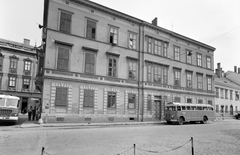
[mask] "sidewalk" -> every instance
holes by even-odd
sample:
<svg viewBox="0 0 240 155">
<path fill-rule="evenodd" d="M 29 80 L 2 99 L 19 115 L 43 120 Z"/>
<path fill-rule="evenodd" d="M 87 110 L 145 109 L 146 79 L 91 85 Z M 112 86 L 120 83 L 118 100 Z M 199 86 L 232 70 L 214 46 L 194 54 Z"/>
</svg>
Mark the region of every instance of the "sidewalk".
<svg viewBox="0 0 240 155">
<path fill-rule="evenodd" d="M 21 126 L 21 128 L 30 128 L 47 127 L 59 127 L 63 128 L 70 127 L 88 127 L 90 126 L 95 127 L 102 126 L 100 127 L 109 126 L 114 126 L 131 125 L 141 125 L 158 124 L 164 124 L 165 122 L 166 121 L 146 122 L 119 122 L 103 123 L 43 123 L 41 124 L 37 121 L 25 121 Z"/>
</svg>

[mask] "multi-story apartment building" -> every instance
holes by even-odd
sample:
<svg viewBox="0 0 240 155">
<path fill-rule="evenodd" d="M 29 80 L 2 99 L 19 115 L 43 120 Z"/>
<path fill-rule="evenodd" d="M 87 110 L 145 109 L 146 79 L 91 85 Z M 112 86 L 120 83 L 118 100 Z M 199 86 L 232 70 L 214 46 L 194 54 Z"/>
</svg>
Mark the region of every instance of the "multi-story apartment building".
<svg viewBox="0 0 240 155">
<path fill-rule="evenodd" d="M 19 108 L 20 112 L 26 113 L 29 106 L 40 106 L 40 101 L 41 95 L 40 91 L 36 90 L 34 82 L 37 70 L 37 60 L 35 47 L 30 45 L 30 40 L 24 38 L 24 43 L 20 43 L 3 39 L 0 39 L 0 93 L 3 94 L 16 96 L 20 97 Z"/>
<path fill-rule="evenodd" d="M 218 63 L 217 66 L 215 80 L 214 79 L 215 86 L 215 90 L 216 94 L 215 103 L 216 117 L 220 117 L 221 118 L 223 116 L 228 118 L 232 118 L 240 109 L 240 101 L 239 99 L 240 85 L 234 82 L 227 77 L 227 73 L 224 73 L 224 72 L 220 66 L 220 63 Z"/>
<path fill-rule="evenodd" d="M 55 122 L 59 121 L 68 122 L 96 122 L 119 121 L 139 121 L 164 120 L 164 106 L 167 102 L 172 101 L 195 103 L 203 103 L 214 104 L 215 95 L 213 89 L 214 64 L 213 60 L 215 48 L 184 36 L 157 26 L 157 17 L 150 23 L 93 2 L 84 0 L 66 0 L 61 1 L 53 0 L 45 0 L 44 7 L 43 32 L 43 53 L 44 57 L 42 98 L 43 110 L 42 116 L 46 116 L 48 122 Z"/>
</svg>

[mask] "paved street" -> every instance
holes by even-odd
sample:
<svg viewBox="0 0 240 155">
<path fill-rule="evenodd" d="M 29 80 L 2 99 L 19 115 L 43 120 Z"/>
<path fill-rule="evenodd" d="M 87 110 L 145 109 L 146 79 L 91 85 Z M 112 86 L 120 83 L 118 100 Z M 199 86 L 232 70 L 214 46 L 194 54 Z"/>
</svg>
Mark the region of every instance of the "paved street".
<svg viewBox="0 0 240 155">
<path fill-rule="evenodd" d="M 148 125 L 126 126 L 97 127 L 55 128 L 44 127 L 32 128 L 11 128 L 0 129 L 0 155 L 14 155 L 18 154 L 29 155 L 40 155 L 42 147 L 45 147 L 44 155 L 115 155 L 119 154 L 126 155 L 134 155 L 134 150 L 133 145 L 136 144 L 135 150 L 135 154 L 140 155 L 151 155 L 155 154 L 174 155 L 191 155 L 191 145 L 190 138 L 193 137 L 194 151 L 195 155 L 239 155 L 240 149 L 239 145 L 240 143 L 240 120 L 223 120 L 225 121 L 213 122 L 206 124 L 186 124 L 181 126 L 179 125 L 168 125 L 164 124 L 160 125 Z"/>
</svg>

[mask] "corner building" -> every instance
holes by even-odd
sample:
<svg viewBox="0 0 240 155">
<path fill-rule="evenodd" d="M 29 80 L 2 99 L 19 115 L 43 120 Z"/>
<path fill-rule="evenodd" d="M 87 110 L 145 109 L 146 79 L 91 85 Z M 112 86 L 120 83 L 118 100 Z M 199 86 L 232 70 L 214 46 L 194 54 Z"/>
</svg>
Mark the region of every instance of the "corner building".
<svg viewBox="0 0 240 155">
<path fill-rule="evenodd" d="M 45 56 L 43 68 L 43 85 L 42 90 L 43 106 L 43 111 L 42 116 L 46 118 L 47 122 L 95 122 L 140 121 L 158 121 L 164 119 L 164 106 L 167 102 L 172 101 L 195 103 L 203 103 L 214 104 L 214 99 L 215 95 L 213 90 L 214 86 L 213 79 L 214 73 L 213 58 L 215 48 L 184 36 L 157 26 L 157 17 L 150 23 L 90 1 L 80 0 L 56 1 L 58 0 L 45 0 L 44 7 L 43 32 L 42 38 L 44 45 L 43 52 Z"/>
</svg>

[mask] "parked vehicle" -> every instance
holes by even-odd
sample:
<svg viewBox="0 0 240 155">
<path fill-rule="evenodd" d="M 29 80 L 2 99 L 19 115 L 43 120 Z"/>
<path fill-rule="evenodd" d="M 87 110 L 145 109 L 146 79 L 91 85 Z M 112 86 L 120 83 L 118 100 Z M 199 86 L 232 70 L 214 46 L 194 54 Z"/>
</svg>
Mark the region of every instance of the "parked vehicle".
<svg viewBox="0 0 240 155">
<path fill-rule="evenodd" d="M 240 112 L 238 112 L 235 116 L 236 119 L 240 119 Z"/>
<path fill-rule="evenodd" d="M 210 120 L 213 121 L 215 117 L 215 113 L 212 106 L 208 104 L 199 104 L 187 103 L 169 102 L 165 107 L 165 118 L 167 122 L 168 123 L 177 122 L 181 125 L 185 122 L 197 122 L 206 123 Z"/>
</svg>

